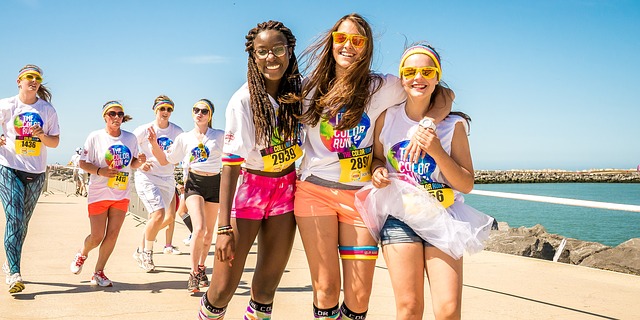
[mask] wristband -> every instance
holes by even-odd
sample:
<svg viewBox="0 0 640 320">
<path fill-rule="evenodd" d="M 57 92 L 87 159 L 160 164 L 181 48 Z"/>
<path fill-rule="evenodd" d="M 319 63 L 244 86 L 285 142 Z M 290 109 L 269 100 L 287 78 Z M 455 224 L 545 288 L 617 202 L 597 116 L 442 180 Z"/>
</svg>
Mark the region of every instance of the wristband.
<svg viewBox="0 0 640 320">
<path fill-rule="evenodd" d="M 375 173 L 377 169 L 386 167 L 383 165 L 378 165 L 380 166 L 376 166 L 372 171 L 372 175 L 373 174 Z"/>
<path fill-rule="evenodd" d="M 96 176 L 97 174 L 99 177 L 99 172 L 100 168 L 99 166 L 96 172 Z"/>
</svg>

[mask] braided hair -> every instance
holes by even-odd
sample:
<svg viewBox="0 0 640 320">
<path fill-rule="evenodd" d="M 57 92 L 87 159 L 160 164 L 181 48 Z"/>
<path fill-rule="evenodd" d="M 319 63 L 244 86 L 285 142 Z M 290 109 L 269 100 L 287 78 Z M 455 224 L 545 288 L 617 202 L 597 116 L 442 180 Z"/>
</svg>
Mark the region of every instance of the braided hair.
<svg viewBox="0 0 640 320">
<path fill-rule="evenodd" d="M 251 107 L 255 129 L 255 138 L 257 143 L 264 144 L 269 144 L 276 127 L 276 135 L 283 141 L 294 139 L 298 136 L 299 126 L 298 116 L 302 114 L 302 104 L 299 97 L 301 90 L 301 77 L 298 67 L 297 59 L 294 52 L 296 40 L 290 29 L 285 26 L 281 21 L 269 21 L 260 23 L 254 28 L 249 31 L 246 37 L 245 50 L 248 54 L 248 67 L 247 76 Z M 279 84 L 277 96 L 273 98 L 280 104 L 277 115 L 269 99 L 264 78 L 255 61 L 254 54 L 254 41 L 257 35 L 265 30 L 277 30 L 287 38 L 287 47 L 291 52 L 288 67 Z"/>
</svg>

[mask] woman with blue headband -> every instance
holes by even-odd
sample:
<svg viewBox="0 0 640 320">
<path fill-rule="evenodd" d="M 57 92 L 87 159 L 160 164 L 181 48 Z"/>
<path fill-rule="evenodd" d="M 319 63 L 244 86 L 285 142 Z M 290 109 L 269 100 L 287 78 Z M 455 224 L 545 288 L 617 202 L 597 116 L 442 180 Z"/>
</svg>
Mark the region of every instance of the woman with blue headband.
<svg viewBox="0 0 640 320">
<path fill-rule="evenodd" d="M 160 95 L 155 99 L 152 109 L 155 114 L 155 118 L 153 122 L 141 125 L 133 131 L 137 139 L 141 152 L 149 155 L 146 161 L 135 174 L 135 187 L 140 199 L 148 213 L 148 217 L 141 243 L 134 253 L 133 256 L 139 267 L 148 272 L 152 271 L 156 268 L 153 259 L 153 245 L 160 230 L 168 226 L 169 230 L 163 252 L 167 254 L 180 254 L 179 250 L 172 245 L 173 224 L 175 220 L 175 189 L 174 164 L 161 165 L 152 153 L 152 147 L 148 140 L 148 128 L 152 127 L 155 131 L 157 136 L 157 143 L 163 150 L 167 150 L 173 143 L 178 135 L 183 132 L 182 128 L 169 121 L 174 109 L 174 103 L 168 96 Z"/>
<path fill-rule="evenodd" d="M 24 290 L 25 286 L 20 273 L 21 256 L 29 222 L 40 194 L 44 185 L 47 156 L 47 148 L 54 148 L 58 146 L 60 133 L 57 112 L 50 103 L 51 95 L 47 88 L 42 84 L 42 70 L 34 65 L 27 65 L 19 71 L 17 82 L 19 90 L 18 95 L 0 100 L 0 121 L 4 132 L 0 137 L 0 194 L 6 218 L 4 242 L 7 259 L 2 268 L 5 274 L 10 293 L 16 293 Z"/>
<path fill-rule="evenodd" d="M 392 181 L 388 173 L 404 174 L 415 182 L 417 194 L 431 198 L 428 194 L 434 194 L 432 205 L 441 208 L 440 214 L 465 223 L 455 224 L 463 227 L 461 231 L 455 233 L 447 232 L 454 229 L 437 230 L 438 237 L 430 236 L 431 244 L 419 229 L 434 222 L 425 220 L 428 215 L 423 207 L 415 208 L 422 220 L 408 218 L 399 214 L 389 215 L 380 232 L 382 250 L 390 274 L 396 301 L 397 319 L 422 319 L 424 311 L 424 276 L 426 271 L 432 298 L 433 311 L 436 319 L 460 319 L 461 313 L 463 251 L 476 252 L 482 250 L 482 241 L 487 238 L 493 219 L 465 205 L 462 193 L 471 192 L 474 182 L 473 167 L 467 135 L 470 118 L 462 112 L 452 112 L 442 121 L 436 125 L 423 117 L 434 107 L 433 97 L 446 89 L 441 81 L 442 71 L 440 56 L 431 46 L 421 44 L 408 48 L 403 54 L 399 69 L 400 79 L 407 96 L 406 102 L 388 109 L 377 119 L 374 136 L 374 159 L 372 165 L 372 185 L 377 188 L 388 188 Z M 415 133 L 418 146 L 423 154 L 416 162 L 407 160 L 405 156 L 411 138 Z M 456 243 L 461 243 L 457 251 L 452 249 Z M 387 196 L 379 201 L 386 202 Z M 403 207 L 402 203 L 392 205 Z"/>
<path fill-rule="evenodd" d="M 88 211 L 91 232 L 85 239 L 82 247 L 75 256 L 70 266 L 71 272 L 75 274 L 80 273 L 90 251 L 99 246 L 99 252 L 90 284 L 104 287 L 112 287 L 112 282 L 104 273 L 107 261 L 113 251 L 129 205 L 130 195 L 130 182 L 133 169 L 139 168 L 146 160 L 146 155 L 138 153 L 138 144 L 135 136 L 131 133 L 121 129 L 122 123 L 129 121 L 131 117 L 125 114 L 123 105 L 116 101 L 109 101 L 103 105 L 102 116 L 105 123 L 105 128 L 91 132 L 86 140 L 80 160 L 80 167 L 91 174 L 88 191 Z"/>
<path fill-rule="evenodd" d="M 186 168 L 187 174 L 185 178 L 185 202 L 191 219 L 193 230 L 190 249 L 191 257 L 191 262 L 189 278 L 187 284 L 187 290 L 192 293 L 199 292 L 201 286 L 208 286 L 209 282 L 207 277 L 205 264 L 213 238 L 215 225 L 219 208 L 219 202 L 221 159 L 224 134 L 222 130 L 210 128 L 214 111 L 214 105 L 208 99 L 201 99 L 195 103 L 192 109 L 192 116 L 194 123 L 194 129 L 190 131 L 181 133 L 167 150 L 163 150 L 158 143 L 158 136 L 156 130 L 152 127 L 148 129 L 148 139 L 151 144 L 154 157 L 158 160 L 160 165 L 175 164 L 182 162 Z"/>
</svg>

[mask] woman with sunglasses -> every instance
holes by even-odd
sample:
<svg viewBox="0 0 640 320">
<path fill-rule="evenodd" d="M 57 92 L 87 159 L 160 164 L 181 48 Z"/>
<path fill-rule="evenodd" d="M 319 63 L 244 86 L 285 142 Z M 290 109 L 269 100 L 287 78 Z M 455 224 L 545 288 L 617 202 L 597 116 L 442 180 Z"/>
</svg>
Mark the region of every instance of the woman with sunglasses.
<svg viewBox="0 0 640 320">
<path fill-rule="evenodd" d="M 141 152 L 150 155 L 145 162 L 135 174 L 135 187 L 138 195 L 148 213 L 148 217 L 141 242 L 133 255 L 134 260 L 139 264 L 137 265 L 148 273 L 156 268 L 153 260 L 153 245 L 160 230 L 174 223 L 175 219 L 175 188 L 174 165 L 161 165 L 153 155 L 151 145 L 148 140 L 148 128 L 152 127 L 157 134 L 157 143 L 163 150 L 167 150 L 183 130 L 169 120 L 174 109 L 174 103 L 168 96 L 160 95 L 154 101 L 152 108 L 155 114 L 155 121 L 140 126 L 134 130 Z M 170 254 L 180 254 L 179 250 L 172 245 L 172 238 L 168 234 L 163 252 Z"/>
<path fill-rule="evenodd" d="M 188 174 L 185 178 L 185 201 L 193 227 L 192 240 L 190 248 L 191 258 L 191 268 L 187 288 L 190 293 L 200 292 L 200 286 L 208 286 L 209 282 L 205 272 L 205 262 L 212 242 L 219 206 L 220 177 L 222 149 L 224 134 L 222 130 L 212 129 L 211 124 L 214 107 L 208 99 L 201 99 L 193 105 L 192 114 L 195 129 L 178 135 L 174 142 L 167 150 L 163 150 L 158 143 L 157 132 L 153 127 L 148 128 L 148 139 L 151 144 L 153 153 L 160 165 L 176 164 L 182 161 L 187 168 Z"/>
<path fill-rule="evenodd" d="M 405 100 L 406 96 L 397 77 L 375 74 L 370 71 L 373 52 L 372 30 L 366 20 L 357 14 L 350 14 L 343 17 L 304 54 L 308 57 L 307 65 L 311 70 L 302 92 L 305 105 L 301 121 L 304 125 L 305 140 L 303 145 L 304 155 L 301 165 L 301 175 L 295 195 L 295 214 L 310 269 L 314 294 L 314 315 L 316 319 L 365 319 L 372 286 L 373 274 L 378 253 L 377 243 L 371 236 L 354 204 L 356 191 L 371 180 L 370 164 L 372 159 L 373 127 L 377 118 L 384 110 Z M 442 120 L 450 110 L 451 99 L 438 94 L 435 98 L 435 107 L 425 115 Z M 341 283 L 344 283 L 344 303 L 339 305 Z M 341 280 L 340 257 L 342 261 L 343 282 Z"/>
<path fill-rule="evenodd" d="M 301 102 L 294 97 L 300 94 L 301 79 L 295 54 L 296 39 L 292 33 L 283 23 L 276 21 L 261 22 L 246 35 L 245 50 L 248 54 L 247 82 L 230 99 L 226 112 L 226 126 L 221 187 L 221 205 L 212 284 L 201 301 L 200 319 L 218 319 L 223 317 L 227 306 L 236 290 L 242 275 L 247 257 L 254 242 L 258 238 L 258 259 L 251 285 L 251 295 L 244 319 L 271 319 L 271 312 L 275 293 L 291 253 L 295 232 L 295 219 L 293 213 L 293 200 L 296 179 L 295 162 L 302 154 L 300 147 L 298 117 L 302 111 Z M 241 182 L 235 190 L 239 176 Z"/>
<path fill-rule="evenodd" d="M 444 92 L 445 85 L 441 82 L 442 72 L 440 57 L 433 47 L 425 44 L 418 44 L 407 49 L 402 56 L 399 70 L 403 87 L 408 96 L 407 102 L 388 109 L 377 120 L 375 128 L 373 172 L 372 183 L 375 188 L 384 188 L 390 184 L 389 172 L 406 174 L 435 195 L 451 216 L 458 220 L 469 221 L 478 245 L 467 252 L 476 252 L 482 249 L 482 241 L 487 239 L 493 219 L 465 205 L 461 193 L 467 193 L 472 190 L 474 182 L 473 166 L 467 137 L 470 118 L 462 112 L 452 112 L 441 122 L 436 125 L 422 119 L 433 106 L 432 96 Z M 435 319 L 461 319 L 463 259 L 452 257 L 421 238 L 408 224 L 389 215 L 380 233 L 384 257 L 390 274 L 396 301 L 397 319 L 422 319 L 424 308 L 424 276 L 426 271 L 429 283 Z M 414 132 L 418 132 L 416 141 L 425 154 L 415 163 L 406 162 L 402 155 Z M 442 238 L 457 236 L 448 234 L 443 229 Z"/>
<path fill-rule="evenodd" d="M 112 287 L 112 282 L 104 273 L 105 266 L 114 248 L 129 205 L 130 183 L 132 169 L 136 169 L 147 160 L 143 153 L 138 154 L 138 144 L 135 135 L 127 131 L 121 129 L 122 123 L 129 121 L 131 117 L 125 114 L 123 105 L 116 101 L 109 101 L 103 105 L 102 116 L 106 124 L 105 128 L 91 132 L 85 142 L 80 161 L 80 167 L 87 172 L 91 173 L 88 191 L 88 211 L 91 232 L 85 239 L 82 247 L 75 256 L 70 266 L 71 272 L 75 274 L 80 273 L 90 251 L 99 246 L 99 253 L 90 284 L 105 287 Z"/>
<path fill-rule="evenodd" d="M 34 65 L 27 65 L 19 71 L 17 79 L 18 95 L 0 100 L 0 122 L 4 131 L 0 138 L 0 194 L 6 218 L 4 241 L 6 259 L 2 268 L 5 274 L 10 293 L 21 292 L 25 287 L 20 272 L 20 266 L 22 250 L 28 228 L 28 224 L 44 185 L 47 155 L 47 148 L 54 148 L 58 146 L 60 133 L 57 112 L 50 103 L 51 94 L 43 84 L 42 70 Z"/>
</svg>

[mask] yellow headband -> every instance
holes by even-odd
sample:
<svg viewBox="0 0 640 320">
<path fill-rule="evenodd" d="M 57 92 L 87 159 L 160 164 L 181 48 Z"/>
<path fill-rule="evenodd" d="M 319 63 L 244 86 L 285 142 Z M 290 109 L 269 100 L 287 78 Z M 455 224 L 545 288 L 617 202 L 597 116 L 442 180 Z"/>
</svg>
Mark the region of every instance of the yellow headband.
<svg viewBox="0 0 640 320">
<path fill-rule="evenodd" d="M 399 67 L 399 74 L 402 78 L 402 69 L 407 58 L 412 55 L 417 54 L 424 54 L 429 56 L 433 60 L 435 64 L 437 69 L 437 73 L 438 77 L 437 80 L 440 81 L 442 75 L 442 71 L 440 63 L 439 58 L 430 48 L 423 46 L 419 45 L 417 46 L 411 47 L 406 50 L 403 55 Z"/>
<path fill-rule="evenodd" d="M 108 103 L 103 107 L 103 109 L 102 116 L 104 117 L 108 111 L 110 109 L 114 107 L 120 107 L 123 111 L 124 113 L 124 108 L 120 103 L 113 101 Z"/>
</svg>

